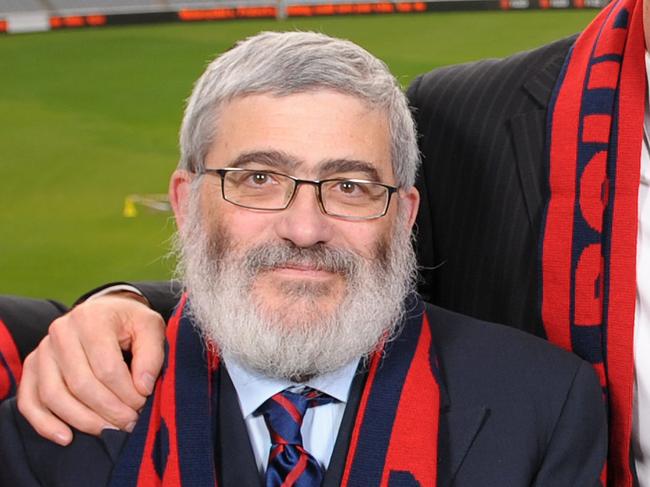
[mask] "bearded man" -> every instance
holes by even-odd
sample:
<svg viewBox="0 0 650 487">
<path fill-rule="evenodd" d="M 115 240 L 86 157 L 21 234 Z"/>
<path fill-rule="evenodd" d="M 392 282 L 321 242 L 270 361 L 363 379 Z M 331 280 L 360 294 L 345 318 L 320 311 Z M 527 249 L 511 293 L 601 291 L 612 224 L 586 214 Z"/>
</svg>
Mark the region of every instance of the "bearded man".
<svg viewBox="0 0 650 487">
<path fill-rule="evenodd" d="M 38 436 L 17 409 L 14 400 L 4 401 L 0 415 L 0 484 L 16 486 L 206 486 L 396 486 L 475 485 L 599 486 L 606 453 L 605 415 L 599 383 L 590 365 L 540 339 L 424 304 L 414 292 L 415 258 L 409 238 L 420 199 L 414 183 L 419 161 L 414 125 L 403 92 L 384 64 L 354 44 L 315 33 L 263 33 L 246 40 L 212 62 L 194 87 L 181 128 L 181 161 L 171 178 L 170 196 L 178 227 L 179 274 L 186 289 L 167 327 L 165 363 L 155 388 L 130 433 L 106 428 L 99 438 L 79 433 L 65 449 Z"/>
</svg>

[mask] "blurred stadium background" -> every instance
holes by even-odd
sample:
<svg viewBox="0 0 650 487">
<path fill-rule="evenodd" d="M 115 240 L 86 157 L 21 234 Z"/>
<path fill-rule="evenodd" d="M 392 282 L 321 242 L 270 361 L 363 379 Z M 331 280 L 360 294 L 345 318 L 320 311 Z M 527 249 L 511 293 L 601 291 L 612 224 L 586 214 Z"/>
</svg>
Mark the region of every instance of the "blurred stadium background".
<svg viewBox="0 0 650 487">
<path fill-rule="evenodd" d="M 117 279 L 163 279 L 169 276 L 174 263 L 165 257 L 174 225 L 168 212 L 160 210 L 161 202 L 147 196 L 166 193 L 167 180 L 177 161 L 177 133 L 184 101 L 207 61 L 242 37 L 264 30 L 315 30 L 353 40 L 383 59 L 406 87 L 416 75 L 442 65 L 499 56 L 534 47 L 581 30 L 597 13 L 597 9 L 495 10 L 519 4 L 493 1 L 495 9 L 475 11 L 372 15 L 292 16 L 285 20 L 251 19 L 210 22 L 181 22 L 112 26 L 107 12 L 118 15 L 121 23 L 144 20 L 122 0 L 109 2 L 70 0 L 0 0 L 0 73 L 0 267 L 0 292 L 54 298 L 69 302 L 94 285 Z M 170 11 L 180 19 L 181 9 L 173 1 L 151 0 L 139 12 L 154 15 L 153 20 L 169 20 Z M 233 4 L 213 5 L 200 16 L 225 17 Z M 52 29 L 54 31 L 12 35 L 11 31 Z M 273 18 L 278 9 L 259 13 Z M 69 28 L 94 24 L 102 28 Z"/>
</svg>

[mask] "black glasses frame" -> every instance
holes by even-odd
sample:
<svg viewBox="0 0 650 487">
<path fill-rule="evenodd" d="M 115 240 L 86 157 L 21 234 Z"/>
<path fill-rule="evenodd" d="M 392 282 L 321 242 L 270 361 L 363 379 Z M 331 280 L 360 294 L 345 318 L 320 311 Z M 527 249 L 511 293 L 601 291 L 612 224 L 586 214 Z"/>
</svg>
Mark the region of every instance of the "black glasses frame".
<svg viewBox="0 0 650 487">
<path fill-rule="evenodd" d="M 281 211 L 288 208 L 294 200 L 298 187 L 302 184 L 310 185 L 315 187 L 319 207 L 324 214 L 335 217 L 350 220 L 371 220 L 385 216 L 388 210 L 391 200 L 392 195 L 398 191 L 398 187 L 374 181 L 361 179 L 347 178 L 331 178 L 320 180 L 301 179 L 279 172 L 267 170 L 260 170 L 245 168 L 221 168 L 217 169 L 205 168 L 198 173 L 201 174 L 216 175 L 220 176 L 221 182 L 221 191 L 223 199 L 234 205 L 245 208 L 263 211 Z M 294 182 L 292 193 L 285 205 L 277 208 L 259 208 L 245 205 L 233 201 L 227 198 L 225 194 L 225 176 L 230 172 L 244 172 L 244 171 L 275 175 L 285 177 Z M 334 182 L 343 182 L 348 181 L 352 183 L 368 183 L 384 187 L 388 192 L 385 205 L 383 211 L 379 214 L 367 217 L 357 217 L 332 213 L 327 211 L 323 202 L 321 189 L 323 184 Z"/>
</svg>

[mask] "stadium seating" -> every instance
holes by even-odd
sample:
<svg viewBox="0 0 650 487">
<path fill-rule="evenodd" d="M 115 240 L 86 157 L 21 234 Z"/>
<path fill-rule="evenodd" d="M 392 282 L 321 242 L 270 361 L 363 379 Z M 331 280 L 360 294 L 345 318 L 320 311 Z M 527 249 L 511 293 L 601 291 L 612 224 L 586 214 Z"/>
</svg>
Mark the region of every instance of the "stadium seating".
<svg viewBox="0 0 650 487">
<path fill-rule="evenodd" d="M 204 0 L 167 0 L 167 2 L 171 7 L 175 9 L 186 8 L 212 8 L 216 7 L 215 2 L 211 2 Z M 237 2 L 240 3 L 249 3 L 247 2 Z"/>
<path fill-rule="evenodd" d="M 226 0 L 215 1 L 203 0 L 0 0 L 0 17 L 19 12 L 25 12 L 46 11 L 53 15 L 83 15 L 101 13 L 107 14 L 116 13 L 155 12 L 177 11 L 183 8 L 192 8 L 196 9 L 222 7 L 227 4 L 239 4 L 260 3 L 259 0 L 230 1 Z"/>
<path fill-rule="evenodd" d="M 104 13 L 121 13 L 136 12 L 159 11 L 169 10 L 168 2 L 164 0 L 47 0 L 52 10 L 59 14 L 80 14 L 95 13 L 99 12 Z"/>
<path fill-rule="evenodd" d="M 41 1 L 37 0 L 0 0 L 0 13 L 30 12 L 47 10 L 47 7 Z"/>
<path fill-rule="evenodd" d="M 266 1 L 261 0 L 128 0 L 0 0 L 0 19 L 16 14 L 23 15 L 24 13 L 39 12 L 52 16 L 64 16 L 106 14 L 123 14 L 157 12 L 175 12 L 186 8 L 191 9 L 210 9 L 246 5 L 275 5 L 279 0 Z M 332 2 L 336 3 L 345 2 L 349 0 L 281 0 L 281 4 L 296 4 Z"/>
</svg>

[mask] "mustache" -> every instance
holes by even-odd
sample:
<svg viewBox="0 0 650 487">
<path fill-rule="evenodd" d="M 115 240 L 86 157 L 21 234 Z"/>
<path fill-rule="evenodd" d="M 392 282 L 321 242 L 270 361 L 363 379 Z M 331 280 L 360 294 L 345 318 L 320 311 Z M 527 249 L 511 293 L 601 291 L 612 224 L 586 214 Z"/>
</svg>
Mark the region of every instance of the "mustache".
<svg viewBox="0 0 650 487">
<path fill-rule="evenodd" d="M 342 274 L 348 277 L 355 275 L 359 269 L 363 258 L 351 251 L 345 249 L 331 247 L 325 244 L 316 244 L 310 247 L 298 247 L 289 242 L 260 245 L 248 250 L 244 258 L 244 266 L 249 276 L 265 271 L 288 266 L 306 266 L 318 271 L 323 271 Z"/>
</svg>

